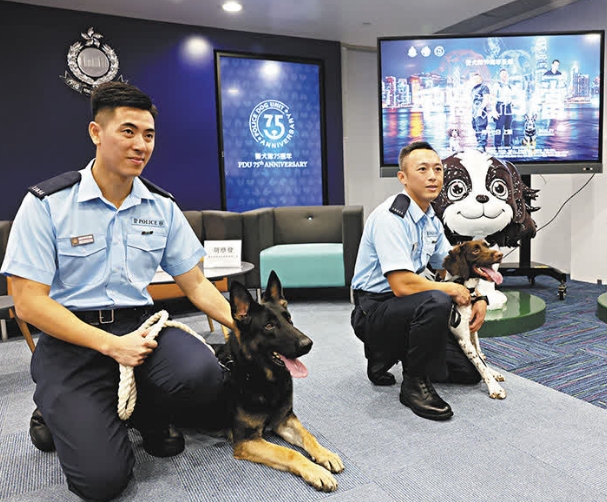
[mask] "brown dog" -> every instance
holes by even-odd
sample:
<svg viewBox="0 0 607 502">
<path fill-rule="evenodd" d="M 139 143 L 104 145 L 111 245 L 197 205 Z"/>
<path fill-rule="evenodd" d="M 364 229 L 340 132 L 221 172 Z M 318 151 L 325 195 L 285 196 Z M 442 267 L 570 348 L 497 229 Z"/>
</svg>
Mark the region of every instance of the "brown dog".
<svg viewBox="0 0 607 502">
<path fill-rule="evenodd" d="M 472 292 L 475 292 L 480 279 L 491 281 L 501 285 L 502 279 L 501 274 L 493 269 L 493 265 L 501 262 L 503 256 L 501 252 L 491 249 L 485 241 L 474 240 L 455 245 L 443 262 L 443 268 L 449 273 L 448 280 L 454 280 L 460 282 Z M 463 351 L 475 367 L 488 387 L 490 397 L 503 400 L 506 396 L 506 391 L 496 382 L 504 380 L 504 376 L 486 365 L 486 356 L 482 353 L 477 333 L 471 333 L 469 327 L 472 309 L 471 305 L 457 307 L 457 314 L 450 324 L 450 328 Z"/>
</svg>

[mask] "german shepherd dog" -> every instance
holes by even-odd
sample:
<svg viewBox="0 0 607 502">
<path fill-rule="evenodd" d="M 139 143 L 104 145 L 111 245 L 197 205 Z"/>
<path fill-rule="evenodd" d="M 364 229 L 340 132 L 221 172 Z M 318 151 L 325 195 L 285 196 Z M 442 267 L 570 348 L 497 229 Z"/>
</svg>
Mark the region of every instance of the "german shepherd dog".
<svg viewBox="0 0 607 502">
<path fill-rule="evenodd" d="M 217 357 L 230 371 L 229 391 L 231 428 L 230 433 L 235 458 L 264 464 L 270 467 L 298 475 L 315 488 L 327 492 L 335 491 L 338 483 L 332 474 L 340 472 L 345 468 L 339 456 L 320 445 L 316 438 L 305 428 L 293 412 L 293 377 L 307 377 L 307 369 L 297 358 L 311 351 L 312 341 L 294 326 L 283 293 L 282 285 L 276 273 L 272 270 L 260 304 L 256 302 L 246 288 L 236 280 L 230 286 L 230 302 L 232 314 L 236 327 L 229 335 L 225 344 L 217 347 Z M 309 454 L 313 461 L 295 450 L 266 441 L 263 437 L 265 431 L 272 431 L 294 446 L 300 447 Z"/>
<path fill-rule="evenodd" d="M 528 146 L 535 147 L 537 134 L 536 129 L 536 124 L 537 114 L 525 114 L 524 119 L 524 133 L 523 144 Z"/>
</svg>

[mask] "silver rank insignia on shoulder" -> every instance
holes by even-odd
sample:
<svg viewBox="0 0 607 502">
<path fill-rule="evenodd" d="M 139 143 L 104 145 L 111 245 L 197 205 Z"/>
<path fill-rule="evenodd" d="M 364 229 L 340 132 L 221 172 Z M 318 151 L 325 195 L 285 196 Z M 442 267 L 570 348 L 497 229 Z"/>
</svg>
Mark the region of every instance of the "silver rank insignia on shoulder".
<svg viewBox="0 0 607 502">
<path fill-rule="evenodd" d="M 94 242 L 94 238 L 93 234 L 86 234 L 88 235 L 84 235 L 70 238 L 71 245 L 74 247 L 77 246 L 89 244 Z"/>
</svg>

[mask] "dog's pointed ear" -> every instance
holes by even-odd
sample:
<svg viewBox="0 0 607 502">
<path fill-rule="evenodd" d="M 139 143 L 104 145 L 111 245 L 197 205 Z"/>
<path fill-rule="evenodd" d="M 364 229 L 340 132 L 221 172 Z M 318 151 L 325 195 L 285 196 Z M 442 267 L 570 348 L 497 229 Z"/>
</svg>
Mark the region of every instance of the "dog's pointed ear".
<svg viewBox="0 0 607 502">
<path fill-rule="evenodd" d="M 233 281 L 230 288 L 230 301 L 232 316 L 235 320 L 243 320 L 248 316 L 251 305 L 254 301 L 253 297 L 243 285 L 237 281 Z"/>
<path fill-rule="evenodd" d="M 267 286 L 263 294 L 262 302 L 281 302 L 286 307 L 286 302 L 281 282 L 278 276 L 274 270 L 272 270 L 269 276 Z"/>
<path fill-rule="evenodd" d="M 466 280 L 469 278 L 469 268 L 466 259 L 463 245 L 456 245 L 448 253 L 443 262 L 443 268 L 447 270 L 451 275 L 460 277 Z"/>
</svg>

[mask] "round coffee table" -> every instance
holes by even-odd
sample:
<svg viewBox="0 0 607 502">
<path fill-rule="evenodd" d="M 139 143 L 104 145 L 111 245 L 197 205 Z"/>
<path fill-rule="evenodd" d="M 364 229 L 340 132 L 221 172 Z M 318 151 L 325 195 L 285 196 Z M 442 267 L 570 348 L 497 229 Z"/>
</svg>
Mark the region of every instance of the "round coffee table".
<svg viewBox="0 0 607 502">
<path fill-rule="evenodd" d="M 180 298 L 185 296 L 183 292 L 175 282 L 172 276 L 159 268 L 156 272 L 152 281 L 148 287 L 148 290 L 154 301 L 173 299 Z M 248 273 L 254 269 L 254 265 L 249 262 L 241 261 L 240 266 L 228 267 L 205 267 L 202 261 L 198 265 L 207 279 L 215 283 L 222 281 L 228 278 Z M 225 326 L 221 325 L 222 333 L 227 338 L 229 331 Z M 211 318 L 207 316 L 210 329 L 214 332 L 214 327 Z"/>
<path fill-rule="evenodd" d="M 206 278 L 212 281 L 218 281 L 227 278 L 248 273 L 254 269 L 254 265 L 250 262 L 242 261 L 239 266 L 229 267 L 205 267 L 203 262 L 199 263 L 199 267 L 203 272 Z M 156 272 L 152 280 L 151 285 L 166 284 L 174 284 L 174 278 L 160 268 Z"/>
</svg>

